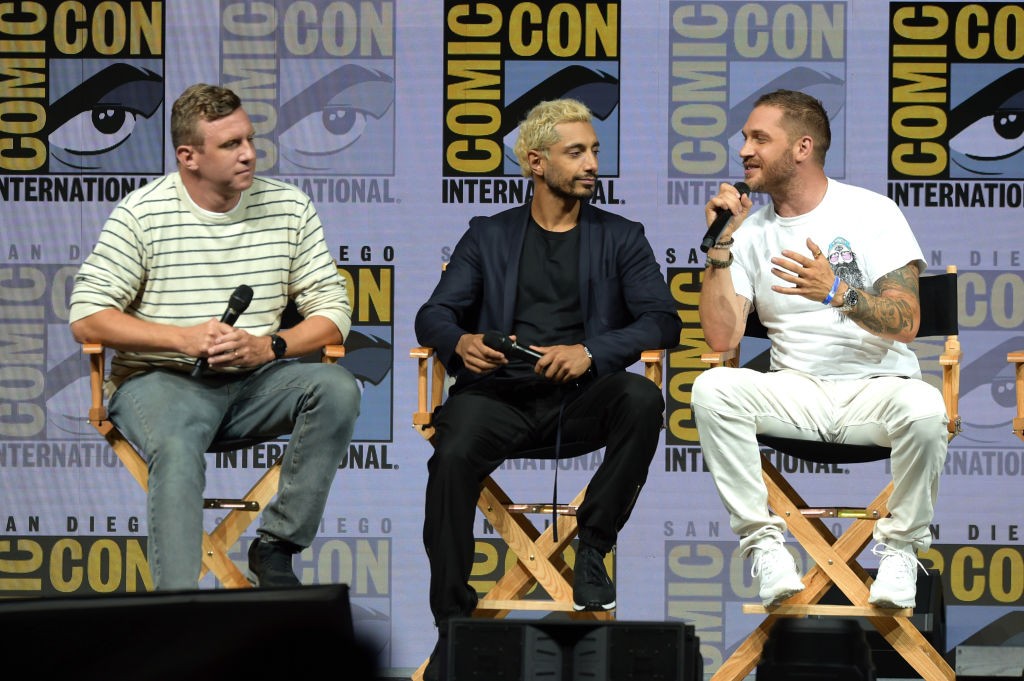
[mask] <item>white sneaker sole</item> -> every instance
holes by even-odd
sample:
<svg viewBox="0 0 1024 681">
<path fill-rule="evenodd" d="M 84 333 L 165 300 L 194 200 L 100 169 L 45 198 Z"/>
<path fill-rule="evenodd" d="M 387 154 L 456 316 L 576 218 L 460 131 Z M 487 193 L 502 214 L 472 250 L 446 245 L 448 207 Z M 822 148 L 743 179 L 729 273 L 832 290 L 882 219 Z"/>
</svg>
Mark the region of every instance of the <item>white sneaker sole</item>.
<svg viewBox="0 0 1024 681">
<path fill-rule="evenodd" d="M 794 595 L 802 591 L 805 588 L 802 586 L 798 589 L 794 589 L 785 591 L 777 595 L 771 599 L 766 599 L 762 600 L 763 606 L 767 608 L 780 604 Z"/>
<path fill-rule="evenodd" d="M 912 608 L 916 608 L 916 599 L 912 601 L 901 602 L 891 599 L 869 597 L 869 604 L 881 608 L 894 608 L 899 609 Z"/>
</svg>

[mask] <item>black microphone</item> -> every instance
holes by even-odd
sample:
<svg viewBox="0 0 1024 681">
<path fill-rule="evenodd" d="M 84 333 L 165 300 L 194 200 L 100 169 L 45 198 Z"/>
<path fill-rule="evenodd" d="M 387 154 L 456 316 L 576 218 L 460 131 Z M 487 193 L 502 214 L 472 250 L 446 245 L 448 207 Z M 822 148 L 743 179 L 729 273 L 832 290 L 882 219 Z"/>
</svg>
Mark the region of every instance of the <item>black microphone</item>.
<svg viewBox="0 0 1024 681">
<path fill-rule="evenodd" d="M 232 325 L 236 322 L 241 313 L 245 311 L 251 302 L 253 295 L 253 291 L 251 287 L 244 284 L 237 287 L 231 295 L 229 299 L 227 308 L 221 317 L 220 322 L 225 324 Z M 207 365 L 207 360 L 204 356 L 196 360 L 194 367 L 191 373 L 191 377 L 199 377 Z"/>
<path fill-rule="evenodd" d="M 526 362 L 532 366 L 536 361 L 542 357 L 540 353 L 518 344 L 499 332 L 490 331 L 483 334 L 483 343 L 490 348 L 502 352 L 508 358 L 515 358 Z"/>
<path fill-rule="evenodd" d="M 724 208 L 716 209 L 717 216 L 709 227 L 700 246 L 702 252 L 707 253 L 713 245 L 717 242 L 718 238 L 733 215 L 731 211 Z M 750 188 L 745 182 L 739 181 L 734 186 L 741 195 L 750 194 Z"/>
</svg>

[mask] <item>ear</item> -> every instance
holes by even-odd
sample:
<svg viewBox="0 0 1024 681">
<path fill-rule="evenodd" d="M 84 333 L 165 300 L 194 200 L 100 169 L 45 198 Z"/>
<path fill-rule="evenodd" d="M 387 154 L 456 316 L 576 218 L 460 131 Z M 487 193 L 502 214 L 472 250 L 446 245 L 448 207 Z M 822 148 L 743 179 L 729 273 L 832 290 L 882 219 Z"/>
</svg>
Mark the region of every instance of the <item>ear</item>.
<svg viewBox="0 0 1024 681">
<path fill-rule="evenodd" d="M 198 167 L 195 159 L 196 153 L 194 147 L 190 145 L 180 145 L 175 149 L 177 161 L 179 165 L 190 170 L 194 170 Z"/>
<path fill-rule="evenodd" d="M 544 168 L 543 163 L 546 159 L 541 151 L 532 149 L 527 152 L 527 155 L 529 166 L 533 174 L 540 176 L 544 176 Z"/>
<path fill-rule="evenodd" d="M 808 135 L 804 135 L 797 140 L 794 146 L 794 156 L 796 160 L 803 161 L 813 157 L 814 147 L 814 141 L 812 137 Z"/>
</svg>

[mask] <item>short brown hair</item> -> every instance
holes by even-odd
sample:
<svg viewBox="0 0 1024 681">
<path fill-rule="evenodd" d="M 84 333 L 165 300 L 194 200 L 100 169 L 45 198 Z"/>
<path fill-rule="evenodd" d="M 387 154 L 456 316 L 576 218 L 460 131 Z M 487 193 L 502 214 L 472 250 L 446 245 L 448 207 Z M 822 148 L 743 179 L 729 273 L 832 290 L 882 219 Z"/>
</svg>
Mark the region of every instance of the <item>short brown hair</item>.
<svg viewBox="0 0 1024 681">
<path fill-rule="evenodd" d="M 754 106 L 775 106 L 783 112 L 783 124 L 787 129 L 792 140 L 799 136 L 808 135 L 814 140 L 814 155 L 819 164 L 824 166 L 826 154 L 831 144 L 831 133 L 828 115 L 820 100 L 803 92 L 784 89 L 780 89 L 758 97 Z"/>
<path fill-rule="evenodd" d="M 519 135 L 514 148 L 515 153 L 520 165 L 522 175 L 528 177 L 532 175 L 527 154 L 531 149 L 540 151 L 549 159 L 549 148 L 561 139 L 555 128 L 558 124 L 570 122 L 591 122 L 592 113 L 586 105 L 575 99 L 565 98 L 540 102 L 532 108 L 520 125 Z"/>
<path fill-rule="evenodd" d="M 173 148 L 183 145 L 202 146 L 205 140 L 199 136 L 198 121 L 214 121 L 226 117 L 241 107 L 241 100 L 231 89 L 203 83 L 198 83 L 187 88 L 173 104 L 171 112 L 171 137 Z"/>
</svg>

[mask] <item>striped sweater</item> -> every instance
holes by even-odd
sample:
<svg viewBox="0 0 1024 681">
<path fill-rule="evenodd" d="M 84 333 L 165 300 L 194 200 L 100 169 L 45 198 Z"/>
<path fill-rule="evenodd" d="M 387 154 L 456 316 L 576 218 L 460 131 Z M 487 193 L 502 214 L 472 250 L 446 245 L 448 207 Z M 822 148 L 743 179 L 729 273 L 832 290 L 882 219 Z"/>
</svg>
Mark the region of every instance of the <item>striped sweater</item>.
<svg viewBox="0 0 1024 681">
<path fill-rule="evenodd" d="M 302 316 L 320 315 L 332 320 L 346 338 L 351 327 L 351 305 L 345 284 L 326 245 L 322 226 L 310 198 L 292 185 L 258 176 L 234 209 L 223 215 L 202 210 L 189 197 L 176 171 L 129 194 L 115 207 L 102 229 L 97 244 L 76 275 L 70 303 L 71 323 L 110 307 L 151 322 L 181 326 L 197 325 L 222 315 L 232 292 L 242 283 L 254 289 L 253 301 L 234 325 L 256 336 L 277 332 L 287 301 L 293 298 Z M 174 353 L 116 352 L 111 363 L 111 389 L 134 373 L 159 367 L 190 371 L 196 358 Z"/>
</svg>

